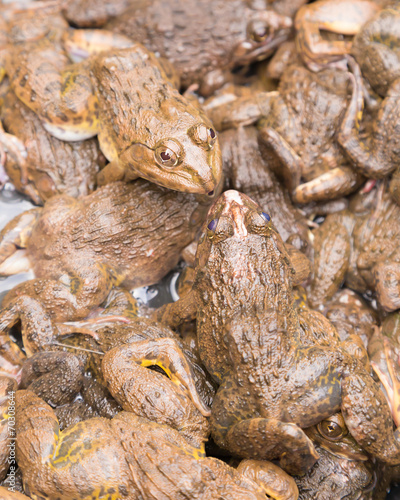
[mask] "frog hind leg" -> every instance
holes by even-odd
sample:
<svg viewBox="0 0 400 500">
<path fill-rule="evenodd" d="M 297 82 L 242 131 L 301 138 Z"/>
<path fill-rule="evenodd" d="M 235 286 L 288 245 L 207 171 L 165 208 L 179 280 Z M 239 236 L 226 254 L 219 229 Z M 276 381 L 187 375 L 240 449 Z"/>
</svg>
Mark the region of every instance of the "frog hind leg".
<svg viewBox="0 0 400 500">
<path fill-rule="evenodd" d="M 51 457 L 54 452 L 59 435 L 59 426 L 54 410 L 39 397 L 31 391 L 21 390 L 15 394 L 16 434 L 16 452 L 18 464 L 24 472 L 25 479 L 25 471 L 33 470 L 37 473 L 39 468 Z"/>
<path fill-rule="evenodd" d="M 279 460 L 279 464 L 288 474 L 303 475 L 309 470 L 319 457 L 312 442 L 297 424 L 283 422 L 273 418 L 253 417 L 254 413 L 247 397 L 240 394 L 240 387 L 232 380 L 225 379 L 218 391 L 213 403 L 211 419 L 212 436 L 217 445 L 240 457 L 262 460 Z M 238 422 L 238 415 L 243 418 Z"/>
<path fill-rule="evenodd" d="M 365 370 L 360 370 L 355 373 L 351 373 L 342 378 L 342 414 L 349 431 L 358 444 L 373 456 L 390 465 L 400 464 L 400 436 L 399 429 L 393 432 L 393 422 L 391 412 L 385 397 L 379 386 Z"/>
<path fill-rule="evenodd" d="M 196 392 L 195 398 L 200 402 L 195 406 L 177 379 L 191 377 L 189 368 L 183 354 L 177 346 L 175 340 L 167 338 L 126 344 L 113 348 L 105 355 L 102 365 L 102 369 L 108 388 L 113 396 L 125 410 L 159 423 L 165 423 L 178 430 L 190 440 L 196 447 L 201 448 L 209 432 L 208 423 L 198 409 L 199 405 L 203 410 L 204 406 Z M 168 374 L 170 378 L 145 367 L 159 365 Z M 174 380 L 178 381 L 179 385 L 174 384 Z"/>
<path fill-rule="evenodd" d="M 10 156 L 18 167 L 21 173 L 20 181 L 22 186 L 26 185 L 28 181 L 27 156 L 28 156 L 27 151 L 23 142 L 15 136 L 5 132 L 0 121 L 0 165 L 1 167 L 0 186 L 4 185 L 8 177 L 5 168 L 8 154 Z"/>
<path fill-rule="evenodd" d="M 21 388 L 28 389 L 32 391 L 53 406 L 62 405 L 72 401 L 81 389 L 84 375 L 84 362 L 74 355 L 68 352 L 56 351 L 38 352 L 26 360 L 22 368 Z"/>
</svg>

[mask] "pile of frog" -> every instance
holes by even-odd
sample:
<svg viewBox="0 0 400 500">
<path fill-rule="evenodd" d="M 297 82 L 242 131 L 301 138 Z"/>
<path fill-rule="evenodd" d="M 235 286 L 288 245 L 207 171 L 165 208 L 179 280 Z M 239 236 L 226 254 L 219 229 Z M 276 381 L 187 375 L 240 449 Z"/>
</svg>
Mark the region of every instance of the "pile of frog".
<svg viewBox="0 0 400 500">
<path fill-rule="evenodd" d="M 1 114 L 0 143 L 1 183 L 10 182 L 36 205 L 9 221 L 0 233 L 0 276 L 9 276 L 32 269 L 35 277 L 14 287 L 5 296 L 0 309 L 0 499 L 69 500 L 73 499 L 208 500 L 385 499 L 391 485 L 400 480 L 400 91 L 400 3 L 381 0 L 295 0 L 130 0 L 104 1 L 19 0 L 1 5 Z M 156 309 L 135 301 L 133 290 L 157 283 L 179 265 L 179 299 Z"/>
</svg>

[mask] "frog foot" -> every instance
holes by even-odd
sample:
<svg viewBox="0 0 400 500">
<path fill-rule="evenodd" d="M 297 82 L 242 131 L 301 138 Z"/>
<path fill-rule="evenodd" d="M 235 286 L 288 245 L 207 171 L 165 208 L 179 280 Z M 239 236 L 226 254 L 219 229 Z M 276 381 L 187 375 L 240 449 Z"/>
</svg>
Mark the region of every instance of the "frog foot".
<svg viewBox="0 0 400 500">
<path fill-rule="evenodd" d="M 252 480 L 261 486 L 267 495 L 277 500 L 297 500 L 299 493 L 295 480 L 291 476 L 286 473 L 279 467 L 273 463 L 268 461 L 246 459 L 241 461 L 237 469 L 242 474 L 246 477 Z"/>
<path fill-rule="evenodd" d="M 319 456 L 312 442 L 306 435 L 300 427 L 293 423 L 288 423 L 270 418 L 252 418 L 236 423 L 231 427 L 226 436 L 226 441 L 231 452 L 239 456 L 244 457 L 270 460 L 277 459 L 280 465 L 288 474 L 295 475 L 304 475 L 314 464 Z"/>
<path fill-rule="evenodd" d="M 297 186 L 294 191 L 292 197 L 295 202 L 305 204 L 314 201 L 332 200 L 351 193 L 362 183 L 362 177 L 350 168 L 346 167 L 336 167 L 310 181 Z"/>
<path fill-rule="evenodd" d="M 341 408 L 343 417 L 351 435 L 364 450 L 378 459 L 390 465 L 400 465 L 400 430 L 393 431 L 393 422 L 391 412 L 385 396 L 379 386 L 365 370 L 360 370 L 355 373 L 345 375 L 342 380 L 342 403 Z"/>
<path fill-rule="evenodd" d="M 27 157 L 28 156 L 27 151 L 23 142 L 15 136 L 11 134 L 6 133 L 1 123 L 0 124 L 0 165 L 4 168 L 7 158 L 8 154 L 18 166 L 21 172 L 20 180 L 22 185 L 26 185 L 28 182 Z"/>
<path fill-rule="evenodd" d="M 204 416 L 208 416 L 210 412 L 202 401 L 195 388 L 190 366 L 175 340 L 168 338 L 153 340 L 148 340 L 117 346 L 105 354 L 102 364 L 102 369 L 109 391 L 121 406 L 126 410 L 159 423 L 165 423 L 178 430 L 197 447 L 201 447 L 209 433 L 209 425 Z M 145 368 L 151 366 L 158 366 L 167 374 L 168 378 L 158 372 Z"/>
</svg>

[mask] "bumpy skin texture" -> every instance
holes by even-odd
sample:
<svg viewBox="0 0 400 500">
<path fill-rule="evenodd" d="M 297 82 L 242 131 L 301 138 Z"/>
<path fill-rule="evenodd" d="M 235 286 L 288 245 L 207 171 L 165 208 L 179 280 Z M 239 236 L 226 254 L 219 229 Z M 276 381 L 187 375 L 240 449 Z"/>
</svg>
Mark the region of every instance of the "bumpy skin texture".
<svg viewBox="0 0 400 500">
<path fill-rule="evenodd" d="M 364 492 L 373 482 L 373 475 L 364 462 L 349 460 L 345 458 L 340 458 L 328 452 L 320 446 L 316 445 L 320 458 L 308 473 L 300 478 L 295 476 L 295 480 L 299 490 L 299 500 L 358 500 Z M 363 496 L 360 498 L 368 498 Z"/>
<path fill-rule="evenodd" d="M 321 290 L 329 290 L 329 295 L 337 291 L 344 277 L 348 287 L 362 293 L 369 291 L 375 292 L 379 306 L 386 311 L 394 311 L 400 307 L 400 265 L 399 242 L 400 234 L 399 230 L 400 208 L 391 198 L 383 184 L 378 188 L 373 189 L 370 194 L 361 194 L 353 200 L 349 210 L 330 215 L 326 219 L 320 228 L 321 238 L 315 241 L 318 245 L 315 250 L 317 256 L 320 249 L 329 248 L 336 239 L 342 241 L 341 247 L 336 250 L 336 255 L 341 257 L 336 260 L 336 266 L 327 266 L 324 274 L 321 259 L 314 261 L 314 276 L 311 289 L 318 290 L 321 283 Z M 323 294 L 315 296 L 315 302 L 319 304 L 324 302 Z M 363 206 L 363 198 L 372 200 L 368 207 Z M 350 243 L 350 254 L 344 251 Z"/>
<path fill-rule="evenodd" d="M 233 0 L 227 3 L 223 0 L 217 0 L 211 3 L 207 0 L 188 1 L 176 0 L 166 3 L 161 0 L 153 0 L 134 6 L 109 24 L 108 28 L 128 36 L 165 57 L 173 63 L 180 74 L 183 87 L 196 83 L 201 85 L 209 73 L 216 70 L 228 70 L 240 64 L 245 64 L 267 57 L 276 47 L 291 35 L 291 19 L 284 16 L 293 16 L 296 5 L 304 2 L 298 0 L 289 6 L 280 5 L 275 11 L 270 1 L 269 10 L 253 8 L 251 3 L 243 0 Z M 214 87 L 223 84 L 222 76 L 218 75 L 217 82 L 211 80 L 211 85 L 203 85 L 206 95 Z M 283 17 L 278 19 L 277 12 Z"/>
<path fill-rule="evenodd" d="M 118 45 L 111 33 L 104 32 L 102 52 L 92 56 L 80 63 L 69 65 L 64 48 L 46 39 L 13 47 L 7 58 L 5 68 L 14 92 L 21 101 L 39 116 L 48 132 L 61 140 L 74 141 L 98 136 L 101 150 L 111 163 L 99 174 L 98 181 L 100 185 L 119 180 L 130 180 L 139 176 L 172 189 L 194 193 L 207 194 L 215 190 L 221 180 L 221 161 L 218 140 L 209 120 L 199 106 L 192 103 L 176 90 L 164 70 L 164 66 L 157 57 L 143 46 L 124 39 L 121 48 L 112 48 Z M 82 44 L 86 44 L 91 34 L 82 33 Z"/>
<path fill-rule="evenodd" d="M 308 229 L 306 220 L 292 204 L 288 195 L 282 188 L 275 176 L 268 168 L 268 164 L 262 157 L 260 153 L 257 138 L 257 131 L 254 126 L 224 131 L 220 135 L 220 140 L 225 178 L 229 180 L 229 187 L 245 193 L 263 207 L 273 217 L 275 225 L 284 241 L 289 241 L 302 250 L 308 245 Z"/>
<path fill-rule="evenodd" d="M 85 196 L 94 190 L 96 185 L 96 176 L 102 163 L 97 141 L 89 140 L 70 143 L 56 139 L 45 130 L 42 123 L 36 115 L 18 100 L 12 92 L 7 92 L 1 114 L 1 119 L 6 131 L 22 140 L 26 146 L 27 152 L 26 164 L 28 179 L 27 184 L 21 181 L 22 172 L 20 165 L 9 156 L 5 165 L 6 171 L 16 189 L 29 196 L 35 204 L 42 205 L 48 199 L 57 194 L 66 194 L 74 197 Z"/>
<path fill-rule="evenodd" d="M 300 203 L 332 199 L 352 192 L 359 184 L 359 177 L 353 172 L 336 139 L 336 135 L 343 112 L 347 106 L 350 88 L 348 83 L 350 78 L 349 73 L 332 68 L 315 73 L 301 66 L 295 64 L 288 67 L 282 76 L 278 89 L 278 94 L 274 93 L 270 97 L 266 96 L 266 101 L 270 100 L 270 111 L 260 123 L 260 143 L 263 155 L 274 171 L 284 177 L 286 184 L 293 193 L 294 200 Z M 301 181 L 307 183 L 299 186 Z"/>
<path fill-rule="evenodd" d="M 314 315 L 310 329 L 303 328 L 296 309 L 292 288 L 293 270 L 283 242 L 270 220 L 252 200 L 235 191 L 227 191 L 211 207 L 200 238 L 196 259 L 196 274 L 192 291 L 176 303 L 168 305 L 157 314 L 165 320 L 176 324 L 197 309 L 197 331 L 200 354 L 207 369 L 220 385 L 213 403 L 211 419 L 212 435 L 218 445 L 239 456 L 260 459 L 280 459 L 280 465 L 289 473 L 304 474 L 315 462 L 318 456 L 311 442 L 301 429 L 316 424 L 341 408 L 348 428 L 358 444 L 374 455 L 392 463 L 400 463 L 400 444 L 397 433 L 393 434 L 391 414 L 383 394 L 374 380 L 357 359 L 341 348 L 337 334 L 325 337 L 327 318 L 319 320 Z"/>
<path fill-rule="evenodd" d="M 169 500 L 183 500 L 189 497 L 213 500 L 218 494 L 221 499 L 260 500 L 266 497 L 255 484 L 222 462 L 211 458 L 205 458 L 201 451 L 189 445 L 178 432 L 166 426 L 150 422 L 127 412 L 121 412 L 111 420 L 98 418 L 79 423 L 60 433 L 58 423 L 53 410 L 39 398 L 30 391 L 19 391 L 16 395 L 17 460 L 23 472 L 25 490 L 34 498 L 46 498 L 50 500 L 74 500 L 134 498 Z"/>
<path fill-rule="evenodd" d="M 393 5 L 382 10 L 372 18 L 369 22 L 365 23 L 354 39 L 351 51 L 361 68 L 363 75 L 368 81 L 376 92 L 384 97 L 393 81 L 400 77 L 400 10 L 399 6 L 392 2 Z"/>
</svg>

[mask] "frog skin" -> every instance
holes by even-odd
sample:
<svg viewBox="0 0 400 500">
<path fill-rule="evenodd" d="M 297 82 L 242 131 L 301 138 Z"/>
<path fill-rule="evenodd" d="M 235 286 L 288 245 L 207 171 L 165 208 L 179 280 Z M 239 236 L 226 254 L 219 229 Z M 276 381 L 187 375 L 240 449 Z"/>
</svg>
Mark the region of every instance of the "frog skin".
<svg viewBox="0 0 400 500">
<path fill-rule="evenodd" d="M 386 94 L 373 121 L 372 128 L 368 133 L 366 138 L 361 134 L 359 128 L 363 113 L 364 102 L 363 95 L 363 86 L 361 74 L 359 68 L 356 64 L 351 63 L 353 76 L 353 91 L 352 98 L 346 111 L 338 133 L 338 141 L 353 164 L 354 169 L 367 177 L 375 179 L 383 178 L 400 167 L 399 155 L 400 149 L 400 142 L 397 131 L 400 125 L 399 115 L 400 107 L 398 100 L 400 89 L 400 79 L 394 80 L 388 89 Z"/>
<path fill-rule="evenodd" d="M 208 114 L 218 130 L 250 124 L 258 121 L 260 151 L 271 170 L 283 179 L 294 201 L 298 203 L 306 203 L 334 199 L 348 194 L 355 190 L 360 184 L 362 177 L 352 169 L 336 138 L 336 132 L 339 128 L 343 114 L 350 98 L 350 73 L 334 68 L 328 68 L 318 73 L 314 73 L 302 65 L 291 63 L 283 73 L 277 91 L 256 93 L 250 97 L 242 97 L 209 110 Z"/>
<path fill-rule="evenodd" d="M 251 126 L 227 130 L 220 134 L 220 139 L 225 179 L 229 180 L 229 187 L 240 191 L 246 194 L 260 205 L 268 209 L 268 213 L 273 217 L 276 226 L 284 241 L 294 244 L 298 249 L 305 249 L 309 243 L 309 232 L 306 219 L 301 214 L 292 204 L 288 195 L 284 191 L 273 173 L 268 169 L 268 165 L 262 157 L 259 150 L 256 128 Z"/>
<path fill-rule="evenodd" d="M 125 35 L 143 44 L 149 49 L 170 60 L 176 67 L 180 75 L 183 88 L 187 88 L 194 84 L 199 85 L 201 94 L 209 95 L 226 81 L 230 69 L 266 58 L 284 41 L 291 35 L 292 16 L 296 7 L 305 2 L 300 0 L 275 7 L 275 2 L 266 6 L 262 1 L 258 6 L 243 0 L 234 0 L 227 3 L 223 0 L 216 0 L 211 3 L 207 0 L 190 1 L 172 0 L 167 4 L 161 0 L 153 0 L 134 6 L 107 25 L 108 29 Z"/>
<path fill-rule="evenodd" d="M 391 198 L 384 182 L 373 189 L 368 195 L 362 194 L 351 203 L 349 209 L 327 217 L 319 229 L 321 235 L 315 243 L 319 245 L 315 250 L 317 256 L 320 248 L 326 259 L 314 259 L 312 289 L 329 289 L 329 295 L 335 293 L 343 281 L 352 289 L 361 293 L 374 293 L 380 309 L 389 312 L 400 308 L 399 261 L 399 226 L 400 208 Z M 368 197 L 373 200 L 369 208 L 363 207 L 362 197 Z M 317 300 L 314 295 L 315 303 L 322 304 L 328 295 L 320 294 Z M 331 252 L 331 264 L 326 265 L 329 260 L 327 252 Z M 338 248 L 334 248 L 334 241 L 338 244 Z"/>
<path fill-rule="evenodd" d="M 192 240 L 208 208 L 210 199 L 168 190 L 142 180 L 132 183 L 115 183 L 102 187 L 86 197 L 76 200 L 65 195 L 54 196 L 42 207 L 21 214 L 4 228 L 0 236 L 0 253 L 2 257 L 1 273 L 7 272 L 7 263 L 20 259 L 18 249 L 25 247 L 25 261 L 29 260 L 37 277 L 12 289 L 4 300 L 0 320 L 2 332 L 21 318 L 22 322 L 26 319 L 37 323 L 28 336 L 24 334 L 24 345 L 29 353 L 36 352 L 52 341 L 55 333 L 53 323 L 83 319 L 93 310 L 104 302 L 114 287 L 121 286 L 124 290 L 155 283 L 177 264 L 181 252 Z"/>
<path fill-rule="evenodd" d="M 372 87 L 380 96 L 385 97 L 391 85 L 396 79 L 400 78 L 400 68 L 399 64 L 400 60 L 399 48 L 400 44 L 400 10 L 396 2 L 392 2 L 392 4 L 375 15 L 371 20 L 364 24 L 359 32 L 355 37 L 352 46 L 351 53 L 355 58 L 361 69 L 364 78 L 370 83 Z"/>
<path fill-rule="evenodd" d="M 22 141 L 25 146 L 27 156 L 24 162 L 27 173 L 27 180 L 23 179 L 23 173 L 20 162 L 16 161 L 10 156 L 5 163 L 5 170 L 10 180 L 17 190 L 29 196 L 36 205 L 43 205 L 45 201 L 56 194 L 66 194 L 76 198 L 86 195 L 95 190 L 96 182 L 96 176 L 104 162 L 96 141 L 92 139 L 70 143 L 56 139 L 46 131 L 38 117 L 10 92 L 6 94 L 1 112 L 1 118 L 5 131 Z"/>
<path fill-rule="evenodd" d="M 97 181 L 101 185 L 118 180 L 130 180 L 141 177 L 171 189 L 187 192 L 212 195 L 221 180 L 221 158 L 217 135 L 210 121 L 199 106 L 179 94 L 165 72 L 166 65 L 143 46 L 123 37 L 105 31 L 102 35 L 102 51 L 78 63 L 68 64 L 65 50 L 69 46 L 57 45 L 45 38 L 41 40 L 12 47 L 7 56 L 5 66 L 14 93 L 28 107 L 37 114 L 45 129 L 56 138 L 66 141 L 78 141 L 97 136 L 101 150 L 110 163 L 99 173 Z M 81 32 L 82 44 L 85 48 L 96 33 Z M 73 47 L 75 51 L 78 36 L 75 32 Z"/>
<path fill-rule="evenodd" d="M 378 385 L 358 360 L 317 332 L 306 335 L 300 326 L 292 292 L 293 271 L 283 242 L 268 216 L 249 198 L 235 191 L 226 191 L 211 207 L 200 238 L 197 254 L 196 276 L 192 291 L 179 301 L 169 304 L 158 311 L 157 316 L 171 325 L 176 325 L 197 312 L 197 333 L 201 358 L 208 371 L 220 385 L 213 403 L 211 419 L 212 436 L 217 445 L 240 457 L 262 459 L 280 459 L 280 466 L 289 473 L 304 474 L 315 462 L 318 456 L 312 443 L 301 429 L 316 424 L 341 409 L 347 426 L 354 439 L 368 452 L 386 462 L 400 463 L 400 448 L 397 433 L 393 434 L 391 413 L 385 398 Z"/>
<path fill-rule="evenodd" d="M 338 61 L 343 60 L 343 56 L 350 53 L 352 41 L 342 40 L 324 40 L 319 30 L 323 30 L 344 35 L 355 35 L 365 23 L 373 17 L 382 8 L 376 3 L 369 0 L 319 0 L 309 5 L 304 5 L 298 11 L 295 18 L 296 38 L 297 50 L 309 68 L 314 71 L 318 71 L 326 67 L 330 63 L 338 64 Z"/>
<path fill-rule="evenodd" d="M 205 457 L 203 451 L 192 446 L 175 430 L 167 426 L 151 422 L 127 412 L 121 412 L 111 420 L 100 418 L 91 419 L 73 426 L 61 432 L 54 411 L 31 391 L 17 391 L 16 398 L 17 461 L 23 473 L 25 492 L 35 500 L 42 498 L 52 500 L 136 498 L 140 496 L 145 500 L 156 499 L 184 500 L 189 498 L 214 499 L 262 500 L 266 498 L 261 487 L 221 461 Z"/>
</svg>

